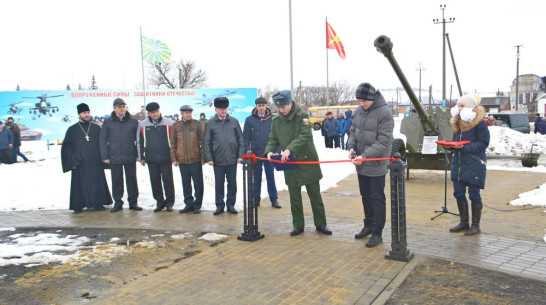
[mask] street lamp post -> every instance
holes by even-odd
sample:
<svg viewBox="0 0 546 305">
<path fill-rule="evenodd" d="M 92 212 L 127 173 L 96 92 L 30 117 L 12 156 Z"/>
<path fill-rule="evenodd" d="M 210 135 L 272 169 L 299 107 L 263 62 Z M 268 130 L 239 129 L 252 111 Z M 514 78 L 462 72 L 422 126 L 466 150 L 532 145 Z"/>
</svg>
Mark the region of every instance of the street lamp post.
<svg viewBox="0 0 546 305">
<path fill-rule="evenodd" d="M 437 19 L 433 19 L 434 24 L 440 24 L 440 22 L 443 26 L 443 32 L 442 36 L 443 46 L 443 80 L 442 93 L 442 97 L 443 101 L 446 101 L 446 42 L 445 27 L 446 23 L 453 23 L 455 20 L 455 18 L 449 18 L 448 22 L 444 17 L 444 12 L 446 5 L 440 5 L 440 7 L 442 11 L 442 17 L 441 21 Z"/>
<path fill-rule="evenodd" d="M 518 111 L 519 97 L 519 65 L 520 51 L 519 53 L 520 48 L 524 45 L 518 45 L 514 46 L 517 48 L 517 63 L 516 82 L 516 94 L 515 109 L 516 113 Z"/>
<path fill-rule="evenodd" d="M 426 69 L 422 67 L 422 62 L 419 62 L 419 67 L 415 69 L 418 71 L 419 71 L 419 100 L 422 104 L 421 95 L 421 72 L 426 70 Z"/>
</svg>

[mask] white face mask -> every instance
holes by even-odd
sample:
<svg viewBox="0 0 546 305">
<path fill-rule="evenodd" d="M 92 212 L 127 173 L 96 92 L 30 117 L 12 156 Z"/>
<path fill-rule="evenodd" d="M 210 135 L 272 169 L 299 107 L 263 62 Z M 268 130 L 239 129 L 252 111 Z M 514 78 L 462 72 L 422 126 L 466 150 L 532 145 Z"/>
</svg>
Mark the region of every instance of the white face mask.
<svg viewBox="0 0 546 305">
<path fill-rule="evenodd" d="M 452 107 L 450 111 L 452 116 L 453 117 L 454 117 L 459 114 L 458 106 L 457 105 L 453 107 Z"/>
<path fill-rule="evenodd" d="M 470 122 L 476 117 L 476 113 L 470 108 L 466 108 L 466 107 L 460 112 L 460 116 L 463 121 Z"/>
</svg>

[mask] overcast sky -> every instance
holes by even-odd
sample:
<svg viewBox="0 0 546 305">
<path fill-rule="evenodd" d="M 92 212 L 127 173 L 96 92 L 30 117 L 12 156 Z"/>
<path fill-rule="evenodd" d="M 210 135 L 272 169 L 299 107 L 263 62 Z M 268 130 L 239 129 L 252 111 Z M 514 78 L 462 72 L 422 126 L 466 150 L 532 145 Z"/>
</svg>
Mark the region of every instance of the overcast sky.
<svg viewBox="0 0 546 305">
<path fill-rule="evenodd" d="M 136 89 L 142 81 L 139 32 L 140 25 L 144 36 L 162 41 L 172 49 L 172 59 L 192 59 L 208 74 L 208 87 L 263 87 L 269 84 L 284 89 L 290 86 L 288 0 L 253 0 L 103 1 L 18 0 L 2 2 L 0 24 L 3 42 L 1 48 L 0 91 L 14 90 L 18 83 L 22 89 L 64 90 L 68 83 L 75 90 L 79 84 L 88 88 L 93 73 L 100 89 Z M 334 49 L 329 51 L 329 82 L 347 81 L 353 87 L 366 80 L 381 89 L 401 86 L 386 58 L 375 50 L 372 42 L 381 34 L 389 36 L 394 44 L 394 55 L 413 88 L 419 86 L 418 65 L 422 61 L 422 90 L 432 85 L 434 90 L 442 90 L 442 24 L 433 24 L 433 19 L 442 19 L 440 4 L 446 4 L 445 19 L 455 18 L 455 22 L 445 25 L 450 37 L 463 92 L 480 92 L 508 91 L 516 73 L 516 45 L 522 44 L 519 70 L 521 74 L 546 75 L 546 36 L 544 22 L 546 18 L 546 0 L 499 1 L 481 0 L 435 1 L 292 0 L 294 86 L 326 85 L 325 17 L 344 43 L 347 59 L 341 60 Z M 447 56 L 447 89 L 456 92 L 456 83 L 448 51 Z"/>
</svg>

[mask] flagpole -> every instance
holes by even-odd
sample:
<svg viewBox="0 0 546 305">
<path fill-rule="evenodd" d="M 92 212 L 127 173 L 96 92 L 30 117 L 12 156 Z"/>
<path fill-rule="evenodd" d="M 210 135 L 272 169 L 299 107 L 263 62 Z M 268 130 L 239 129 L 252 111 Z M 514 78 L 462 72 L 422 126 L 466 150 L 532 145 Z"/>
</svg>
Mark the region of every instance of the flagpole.
<svg viewBox="0 0 546 305">
<path fill-rule="evenodd" d="M 144 100 L 144 105 L 146 105 L 145 90 L 145 80 L 144 71 L 143 56 L 142 52 L 143 48 L 142 37 L 142 29 L 140 25 L 140 39 L 141 51 L 140 49 L 141 57 L 142 77 L 143 95 Z"/>
<path fill-rule="evenodd" d="M 290 58 L 290 84 L 291 92 L 294 93 L 293 82 L 293 63 L 292 44 L 292 21 L 291 4 L 291 0 L 289 0 L 289 38 Z"/>
<path fill-rule="evenodd" d="M 326 65 L 327 79 L 326 94 L 327 108 L 329 108 L 329 71 L 328 54 L 328 48 L 326 48 Z M 326 18 L 326 25 L 327 23 L 327 16 Z M 326 37 L 328 37 L 327 34 Z M 327 43 L 329 42 L 327 41 L 326 41 Z"/>
</svg>

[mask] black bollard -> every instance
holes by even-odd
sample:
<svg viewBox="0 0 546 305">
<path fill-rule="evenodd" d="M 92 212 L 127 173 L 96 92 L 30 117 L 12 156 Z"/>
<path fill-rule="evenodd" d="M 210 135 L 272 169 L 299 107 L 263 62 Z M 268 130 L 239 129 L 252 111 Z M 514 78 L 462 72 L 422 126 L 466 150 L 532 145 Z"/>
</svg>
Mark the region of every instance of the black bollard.
<svg viewBox="0 0 546 305">
<path fill-rule="evenodd" d="M 237 237 L 238 240 L 249 241 L 255 241 L 264 238 L 264 235 L 258 231 L 258 210 L 254 198 L 254 184 L 261 182 L 254 181 L 255 177 L 254 173 L 256 165 L 251 158 L 242 160 L 243 168 L 243 187 L 244 217 L 244 222 L 243 233 Z M 252 151 L 248 151 L 247 154 L 252 154 Z"/>
<path fill-rule="evenodd" d="M 391 246 L 392 250 L 388 252 L 385 256 L 386 259 L 409 262 L 413 258 L 414 254 L 407 249 L 406 221 L 405 200 L 405 168 L 408 166 L 400 160 L 400 154 L 395 152 L 394 156 L 396 160 L 388 165 L 390 172 L 391 205 L 391 233 L 392 237 Z"/>
</svg>

